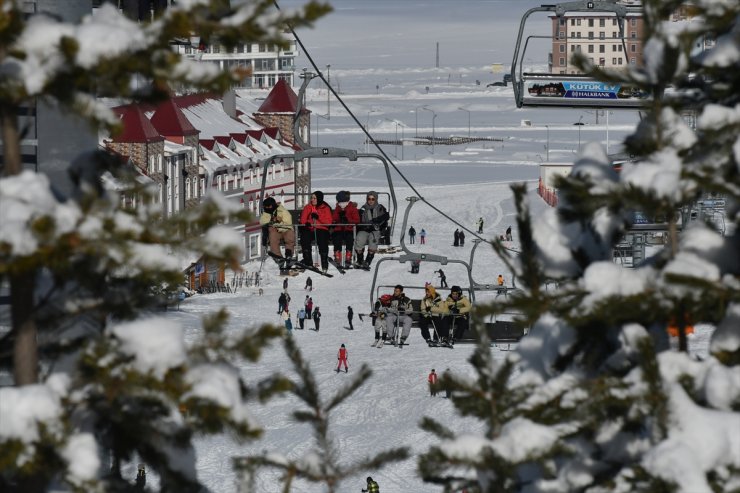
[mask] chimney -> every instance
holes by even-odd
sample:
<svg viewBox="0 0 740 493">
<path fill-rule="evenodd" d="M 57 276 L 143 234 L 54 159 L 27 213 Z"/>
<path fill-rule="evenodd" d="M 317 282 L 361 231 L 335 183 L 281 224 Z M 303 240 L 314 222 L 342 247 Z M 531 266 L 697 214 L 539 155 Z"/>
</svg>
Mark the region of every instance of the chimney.
<svg viewBox="0 0 740 493">
<path fill-rule="evenodd" d="M 232 88 L 227 91 L 223 96 L 222 105 L 224 110 L 231 118 L 235 119 L 237 118 L 236 109 L 236 97 L 235 90 Z"/>
</svg>

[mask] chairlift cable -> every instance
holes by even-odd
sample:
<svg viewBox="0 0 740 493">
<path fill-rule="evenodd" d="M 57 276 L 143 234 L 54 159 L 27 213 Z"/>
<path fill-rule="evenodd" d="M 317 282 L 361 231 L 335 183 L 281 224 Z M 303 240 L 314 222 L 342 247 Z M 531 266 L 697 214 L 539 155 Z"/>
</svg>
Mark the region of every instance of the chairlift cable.
<svg viewBox="0 0 740 493">
<path fill-rule="evenodd" d="M 369 132 L 361 123 L 339 95 L 328 82 L 321 71 L 306 47 L 291 25 L 288 23 L 288 27 L 295 38 L 317 75 L 336 99 L 347 112 L 366 137 L 388 162 L 401 178 L 411 189 L 416 196 L 436 212 L 475 237 L 490 244 L 494 244 L 494 240 L 487 239 L 480 236 L 473 230 L 466 227 L 436 206 L 426 200 L 398 168 L 395 164 Z M 502 247 L 508 250 L 516 253 L 520 253 L 516 250 L 508 247 Z M 280 10 L 277 0 L 273 0 L 275 7 Z"/>
</svg>

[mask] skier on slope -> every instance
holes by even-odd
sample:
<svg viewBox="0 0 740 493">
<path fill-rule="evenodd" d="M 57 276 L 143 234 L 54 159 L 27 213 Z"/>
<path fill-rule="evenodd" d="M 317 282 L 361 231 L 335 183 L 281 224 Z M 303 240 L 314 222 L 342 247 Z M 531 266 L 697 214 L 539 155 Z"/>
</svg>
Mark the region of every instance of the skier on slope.
<svg viewBox="0 0 740 493">
<path fill-rule="evenodd" d="M 353 317 L 354 313 L 352 307 L 350 306 L 348 306 L 348 314 L 347 314 L 349 326 L 349 330 L 354 330 L 353 327 Z"/>
<path fill-rule="evenodd" d="M 339 372 L 343 363 L 345 369 L 345 373 L 349 372 L 348 371 L 347 358 L 347 350 L 345 344 L 341 344 L 341 346 L 338 352 L 338 365 L 335 372 Z"/>
<path fill-rule="evenodd" d="M 313 311 L 313 315 L 312 315 L 315 327 L 315 330 L 318 332 L 320 328 L 320 323 L 321 315 L 319 307 L 317 306 Z"/>
<path fill-rule="evenodd" d="M 373 480 L 372 477 L 367 477 L 366 481 L 367 483 L 367 488 L 361 490 L 362 492 L 367 493 L 379 493 L 379 487 L 378 483 Z"/>
</svg>

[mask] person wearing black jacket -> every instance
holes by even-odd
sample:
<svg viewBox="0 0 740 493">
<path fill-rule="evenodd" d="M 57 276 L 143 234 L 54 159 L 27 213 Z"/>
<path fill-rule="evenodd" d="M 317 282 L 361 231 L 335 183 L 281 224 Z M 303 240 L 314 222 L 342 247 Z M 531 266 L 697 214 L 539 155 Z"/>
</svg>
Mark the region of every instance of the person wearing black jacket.
<svg viewBox="0 0 740 493">
<path fill-rule="evenodd" d="M 320 325 L 321 314 L 318 306 L 313 311 L 313 319 L 316 331 L 319 331 Z"/>
<path fill-rule="evenodd" d="M 349 325 L 349 330 L 354 330 L 353 327 L 353 314 L 354 316 L 353 310 L 351 306 L 348 306 L 348 314 L 347 314 Z"/>
</svg>

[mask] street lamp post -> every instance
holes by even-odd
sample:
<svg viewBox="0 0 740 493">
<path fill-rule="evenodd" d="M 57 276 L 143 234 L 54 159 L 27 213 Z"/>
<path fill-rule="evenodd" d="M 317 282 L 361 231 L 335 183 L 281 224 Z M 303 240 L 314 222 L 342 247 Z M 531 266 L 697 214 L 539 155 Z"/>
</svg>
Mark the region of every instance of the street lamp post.
<svg viewBox="0 0 740 493">
<path fill-rule="evenodd" d="M 460 107 L 457 109 L 464 111 L 466 111 L 468 114 L 468 138 L 472 137 L 471 136 L 471 114 L 470 110 L 467 109 L 462 107 Z"/>
<path fill-rule="evenodd" d="M 398 130 L 399 122 L 396 120 L 385 118 L 385 120 L 395 124 L 396 125 L 395 129 L 394 148 L 394 155 L 397 159 L 398 134 Z"/>
<path fill-rule="evenodd" d="M 579 120 L 578 122 L 574 123 L 574 125 L 578 126 L 578 152 L 580 152 L 581 144 L 581 126 L 585 125 L 582 121 L 584 115 L 580 115 Z"/>
<path fill-rule="evenodd" d="M 418 109 L 423 108 L 423 106 L 421 106 L 415 108 L 415 138 L 418 137 Z"/>
<path fill-rule="evenodd" d="M 436 112 L 426 106 L 423 106 L 422 109 L 429 111 L 433 113 L 432 124 L 432 153 L 434 156 L 435 148 L 435 120 L 437 116 Z"/>
<path fill-rule="evenodd" d="M 327 74 L 327 120 L 330 119 L 330 97 L 331 93 L 330 72 L 330 64 L 326 64 Z"/>
<path fill-rule="evenodd" d="M 370 132 L 369 123 L 369 117 L 371 113 L 377 113 L 378 111 L 374 109 L 372 109 L 367 112 L 366 129 L 367 134 L 366 138 L 366 153 L 369 153 L 369 146 L 370 140 L 369 136 Z"/>
<path fill-rule="evenodd" d="M 545 125 L 547 133 L 547 137 L 546 154 L 546 159 L 548 163 L 549 161 L 549 150 L 550 152 L 549 143 L 549 125 Z"/>
</svg>

